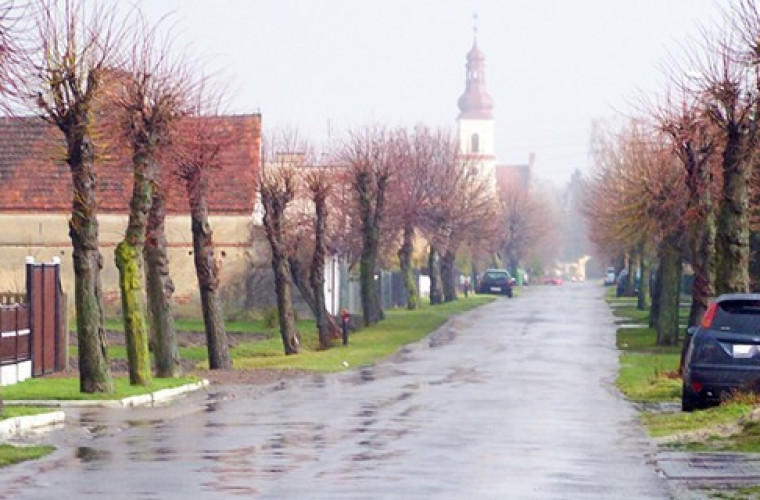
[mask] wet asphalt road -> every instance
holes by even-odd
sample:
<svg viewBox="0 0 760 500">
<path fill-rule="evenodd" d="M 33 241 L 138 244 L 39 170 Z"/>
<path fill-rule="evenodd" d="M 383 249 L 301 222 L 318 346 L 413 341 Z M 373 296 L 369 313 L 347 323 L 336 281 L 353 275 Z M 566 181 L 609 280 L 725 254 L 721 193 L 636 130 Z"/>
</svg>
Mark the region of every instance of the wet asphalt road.
<svg viewBox="0 0 760 500">
<path fill-rule="evenodd" d="M 599 286 L 567 284 L 561 287 L 535 287 L 513 300 L 504 299 L 457 318 L 436 333 L 374 367 L 332 375 L 306 377 L 264 389 L 239 387 L 217 388 L 161 408 L 118 410 L 86 410 L 72 413 L 66 428 L 41 438 L 59 445 L 59 450 L 45 460 L 4 469 L 0 481 L 0 498 L 207 498 L 367 498 L 646 499 L 669 498 L 667 482 L 656 474 L 650 459 L 654 451 L 637 422 L 634 409 L 612 387 L 617 368 L 613 321 Z"/>
</svg>

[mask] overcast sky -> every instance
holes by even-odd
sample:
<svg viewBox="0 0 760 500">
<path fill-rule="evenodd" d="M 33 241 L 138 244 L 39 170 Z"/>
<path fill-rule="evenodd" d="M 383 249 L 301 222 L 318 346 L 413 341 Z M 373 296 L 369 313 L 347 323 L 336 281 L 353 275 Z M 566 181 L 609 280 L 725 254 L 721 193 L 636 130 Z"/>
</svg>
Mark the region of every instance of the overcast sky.
<svg viewBox="0 0 760 500">
<path fill-rule="evenodd" d="M 535 176 L 564 183 L 575 168 L 587 169 L 590 122 L 631 110 L 639 92 L 662 89 L 662 65 L 698 32 L 698 24 L 707 24 L 720 12 L 714 0 L 217 0 L 145 0 L 142 7 L 151 20 L 169 13 L 179 40 L 221 74 L 231 90 L 228 111 L 238 113 L 261 111 L 265 128 L 292 126 L 319 142 L 331 132 L 334 137 L 351 127 L 367 124 L 412 125 L 420 121 L 431 126 L 456 127 L 457 101 L 464 89 L 465 57 L 473 42 L 473 12 L 478 13 L 478 44 L 486 56 L 486 82 L 494 103 L 496 154 L 500 163 L 525 163 L 531 151 L 536 153 Z"/>
</svg>

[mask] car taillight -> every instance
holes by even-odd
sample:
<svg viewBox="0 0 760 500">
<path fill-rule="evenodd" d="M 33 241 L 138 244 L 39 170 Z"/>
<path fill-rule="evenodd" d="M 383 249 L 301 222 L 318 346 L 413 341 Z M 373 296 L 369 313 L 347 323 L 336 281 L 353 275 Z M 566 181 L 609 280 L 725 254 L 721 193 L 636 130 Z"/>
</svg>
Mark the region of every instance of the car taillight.
<svg viewBox="0 0 760 500">
<path fill-rule="evenodd" d="M 708 308 L 705 312 L 702 319 L 701 324 L 702 328 L 710 328 L 714 319 L 715 315 L 717 311 L 717 303 L 713 302 Z"/>
<path fill-rule="evenodd" d="M 703 385 L 701 382 L 697 381 L 693 381 L 691 384 L 691 390 L 697 393 L 699 392 L 703 389 Z"/>
</svg>

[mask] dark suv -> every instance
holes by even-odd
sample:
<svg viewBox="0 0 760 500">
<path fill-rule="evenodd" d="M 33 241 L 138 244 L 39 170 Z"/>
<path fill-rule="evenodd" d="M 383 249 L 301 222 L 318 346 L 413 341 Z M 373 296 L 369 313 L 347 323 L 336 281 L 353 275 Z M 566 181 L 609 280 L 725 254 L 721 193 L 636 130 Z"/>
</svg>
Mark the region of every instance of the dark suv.
<svg viewBox="0 0 760 500">
<path fill-rule="evenodd" d="M 501 293 L 506 295 L 507 297 L 512 298 L 513 294 L 512 286 L 513 284 L 513 280 L 509 272 L 504 269 L 487 269 L 484 273 L 479 283 L 477 291 L 479 293 Z"/>
<path fill-rule="evenodd" d="M 719 297 L 709 306 L 699 326 L 689 328 L 684 348 L 682 410 L 689 411 L 720 403 L 722 397 L 738 390 L 760 391 L 760 294 L 726 294 Z"/>
</svg>

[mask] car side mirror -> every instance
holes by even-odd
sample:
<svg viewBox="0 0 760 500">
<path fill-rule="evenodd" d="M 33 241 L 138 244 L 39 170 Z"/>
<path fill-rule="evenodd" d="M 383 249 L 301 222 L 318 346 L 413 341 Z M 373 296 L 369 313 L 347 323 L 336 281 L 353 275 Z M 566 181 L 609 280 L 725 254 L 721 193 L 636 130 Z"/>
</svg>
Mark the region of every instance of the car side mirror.
<svg viewBox="0 0 760 500">
<path fill-rule="evenodd" d="M 694 326 L 689 326 L 686 331 L 687 335 L 689 336 L 693 336 L 695 333 L 697 328 Z"/>
</svg>

